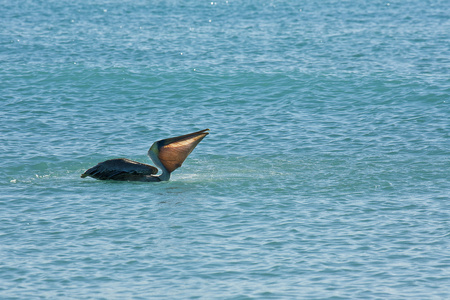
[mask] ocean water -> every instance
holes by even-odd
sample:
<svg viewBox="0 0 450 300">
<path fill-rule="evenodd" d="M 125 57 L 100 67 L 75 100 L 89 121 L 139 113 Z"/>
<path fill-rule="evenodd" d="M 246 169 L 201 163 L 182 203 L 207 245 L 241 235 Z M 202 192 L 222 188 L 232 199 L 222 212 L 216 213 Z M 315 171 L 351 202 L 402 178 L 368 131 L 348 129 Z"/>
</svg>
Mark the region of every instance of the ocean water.
<svg viewBox="0 0 450 300">
<path fill-rule="evenodd" d="M 447 1 L 358 1 L 243 1 L 239 0 L 217 1 L 66 1 L 0 1 L 0 299 L 450 299 L 450 14 Z M 167 183 L 110 182 L 79 178 L 81 173 L 102 160 L 123 157 L 148 163 L 147 150 L 154 141 L 203 129 L 212 130 Z"/>
</svg>

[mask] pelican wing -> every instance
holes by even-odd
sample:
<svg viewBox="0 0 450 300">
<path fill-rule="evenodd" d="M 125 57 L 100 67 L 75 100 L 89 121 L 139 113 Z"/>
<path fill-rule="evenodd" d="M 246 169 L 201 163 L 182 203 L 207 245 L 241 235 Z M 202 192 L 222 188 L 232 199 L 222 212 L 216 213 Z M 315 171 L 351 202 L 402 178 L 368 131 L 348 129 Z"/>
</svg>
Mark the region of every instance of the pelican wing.
<svg viewBox="0 0 450 300">
<path fill-rule="evenodd" d="M 176 169 L 179 168 L 188 156 L 200 142 L 205 136 L 209 134 L 208 129 L 172 138 L 161 140 L 156 142 L 158 147 L 159 152 L 158 157 L 161 162 L 168 172 L 172 172 Z"/>
<path fill-rule="evenodd" d="M 158 173 L 158 169 L 152 166 L 127 159 L 121 158 L 119 159 L 113 159 L 102 162 L 84 172 L 81 176 L 83 178 L 87 176 L 102 180 L 106 180 L 110 179 L 117 180 L 128 180 L 136 176 L 151 175 Z"/>
</svg>

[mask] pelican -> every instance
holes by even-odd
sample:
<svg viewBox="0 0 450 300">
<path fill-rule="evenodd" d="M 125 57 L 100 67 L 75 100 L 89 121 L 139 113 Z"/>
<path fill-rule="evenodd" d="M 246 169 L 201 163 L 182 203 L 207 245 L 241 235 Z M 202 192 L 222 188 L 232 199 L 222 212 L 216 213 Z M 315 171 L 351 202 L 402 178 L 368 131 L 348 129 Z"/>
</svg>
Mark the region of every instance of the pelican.
<svg viewBox="0 0 450 300">
<path fill-rule="evenodd" d="M 156 166 L 161 169 L 161 174 L 156 176 L 158 169 L 152 166 L 134 161 L 124 158 L 113 159 L 102 162 L 84 172 L 81 176 L 82 179 L 88 176 L 96 179 L 103 180 L 136 181 L 153 182 L 164 181 L 168 181 L 172 172 L 181 166 L 184 161 L 205 136 L 209 134 L 209 128 L 196 132 L 176 137 L 160 140 L 152 144 L 147 153 Z"/>
</svg>

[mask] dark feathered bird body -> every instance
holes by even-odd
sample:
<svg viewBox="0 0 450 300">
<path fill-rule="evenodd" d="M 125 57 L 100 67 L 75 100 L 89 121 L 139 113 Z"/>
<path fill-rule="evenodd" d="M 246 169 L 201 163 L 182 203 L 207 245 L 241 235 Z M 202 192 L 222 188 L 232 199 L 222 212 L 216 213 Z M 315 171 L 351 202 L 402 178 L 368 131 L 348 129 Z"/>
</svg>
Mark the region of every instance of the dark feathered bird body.
<svg viewBox="0 0 450 300">
<path fill-rule="evenodd" d="M 157 173 L 158 169 L 150 165 L 145 164 L 134 161 L 124 158 L 119 158 L 117 159 L 113 159 L 102 162 L 84 172 L 81 176 L 83 178 L 87 176 L 102 180 L 133 180 L 133 177 L 140 178 L 144 181 L 156 181 L 157 177 L 151 176 Z M 154 179 L 148 180 L 144 180 L 152 178 Z"/>
</svg>

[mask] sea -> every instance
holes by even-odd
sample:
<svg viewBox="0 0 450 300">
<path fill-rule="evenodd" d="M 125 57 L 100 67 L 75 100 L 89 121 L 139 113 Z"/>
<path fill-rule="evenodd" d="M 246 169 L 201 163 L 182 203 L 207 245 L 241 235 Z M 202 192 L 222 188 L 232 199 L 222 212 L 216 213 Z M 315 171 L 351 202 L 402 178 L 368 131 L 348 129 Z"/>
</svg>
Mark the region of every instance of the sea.
<svg viewBox="0 0 450 300">
<path fill-rule="evenodd" d="M 0 299 L 444 299 L 450 299 L 450 12 L 447 0 L 310 0 L 306 1 L 269 0 L 85 0 L 0 0 Z M 84 171 L 101 161 L 121 157 L 152 164 L 146 153 L 154 141 L 209 128 L 210 132 L 167 182 L 121 182 L 79 178 Z"/>
</svg>

